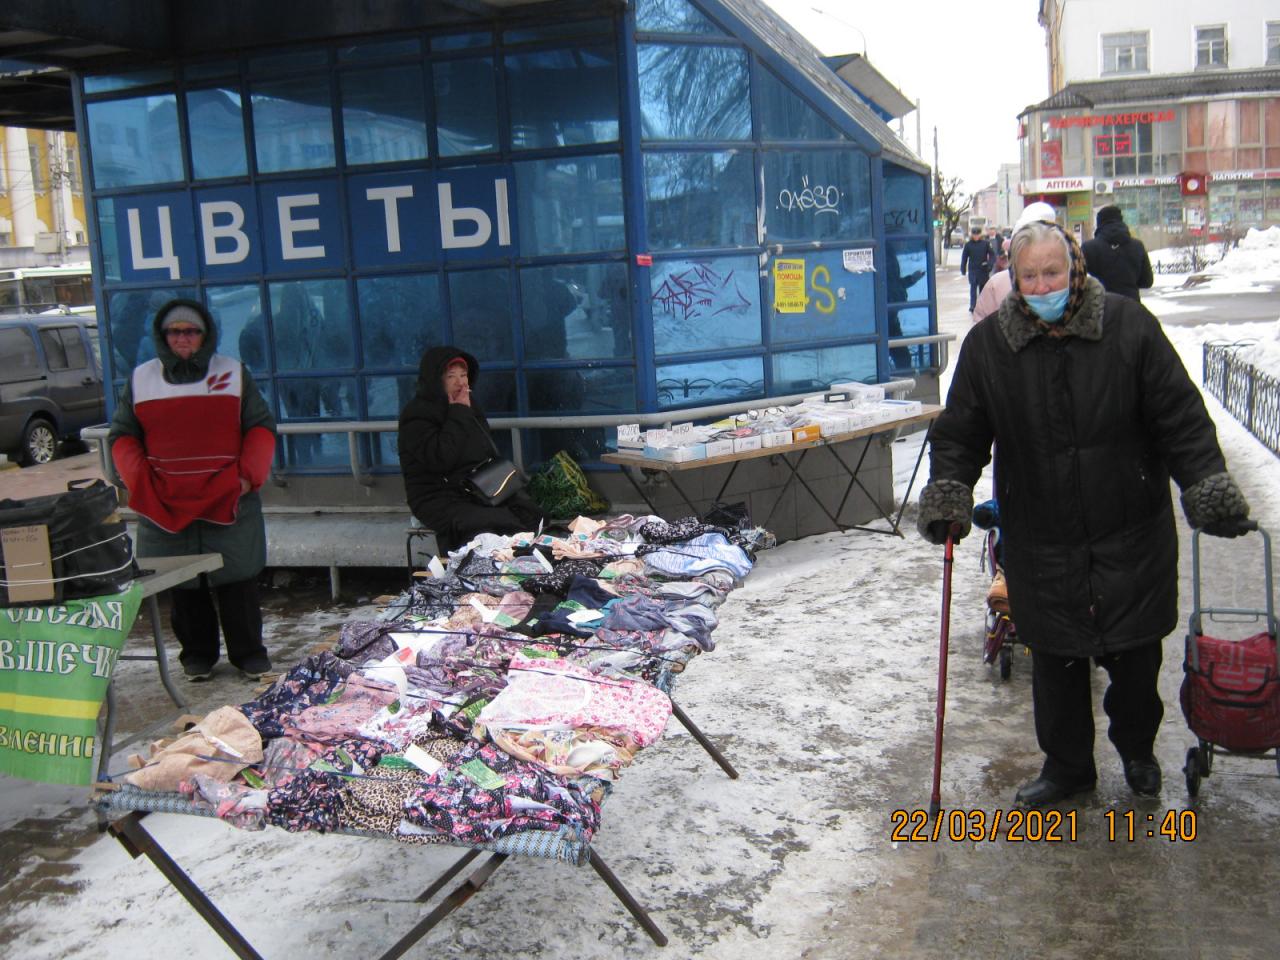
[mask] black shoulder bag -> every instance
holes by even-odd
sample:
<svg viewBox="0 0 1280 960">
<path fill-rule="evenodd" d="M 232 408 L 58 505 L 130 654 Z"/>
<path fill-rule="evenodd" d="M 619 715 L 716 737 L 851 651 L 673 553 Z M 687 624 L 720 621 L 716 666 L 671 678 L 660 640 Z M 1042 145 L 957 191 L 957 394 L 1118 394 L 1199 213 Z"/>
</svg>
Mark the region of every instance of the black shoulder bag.
<svg viewBox="0 0 1280 960">
<path fill-rule="evenodd" d="M 462 482 L 463 488 L 478 502 L 487 506 L 500 506 L 525 486 L 525 477 L 512 461 L 501 457 L 488 431 L 481 427 L 495 455 L 473 469 Z"/>
</svg>

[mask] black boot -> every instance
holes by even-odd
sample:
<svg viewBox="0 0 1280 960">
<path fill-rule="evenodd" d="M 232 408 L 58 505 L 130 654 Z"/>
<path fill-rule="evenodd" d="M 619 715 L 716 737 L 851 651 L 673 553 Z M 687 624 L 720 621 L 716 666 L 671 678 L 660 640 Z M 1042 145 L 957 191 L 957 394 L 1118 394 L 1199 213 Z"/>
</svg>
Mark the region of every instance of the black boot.
<svg viewBox="0 0 1280 960">
<path fill-rule="evenodd" d="M 1136 795 L 1148 797 L 1154 797 L 1159 795 L 1162 781 L 1161 768 L 1153 755 L 1143 758 L 1123 760 L 1125 780 Z"/>
</svg>

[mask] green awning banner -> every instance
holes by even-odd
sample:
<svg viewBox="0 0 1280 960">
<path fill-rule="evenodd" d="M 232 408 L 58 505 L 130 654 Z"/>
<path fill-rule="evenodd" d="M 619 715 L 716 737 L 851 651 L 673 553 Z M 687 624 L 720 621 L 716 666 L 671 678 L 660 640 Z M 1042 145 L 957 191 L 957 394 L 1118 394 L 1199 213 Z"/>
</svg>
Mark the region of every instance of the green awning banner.
<svg viewBox="0 0 1280 960">
<path fill-rule="evenodd" d="M 116 662 L 135 619 L 142 597 L 142 587 L 136 583 L 121 594 L 71 600 L 55 605 L 0 608 L 0 773 L 36 781 L 69 785 L 90 785 L 93 779 L 98 715 Z"/>
</svg>

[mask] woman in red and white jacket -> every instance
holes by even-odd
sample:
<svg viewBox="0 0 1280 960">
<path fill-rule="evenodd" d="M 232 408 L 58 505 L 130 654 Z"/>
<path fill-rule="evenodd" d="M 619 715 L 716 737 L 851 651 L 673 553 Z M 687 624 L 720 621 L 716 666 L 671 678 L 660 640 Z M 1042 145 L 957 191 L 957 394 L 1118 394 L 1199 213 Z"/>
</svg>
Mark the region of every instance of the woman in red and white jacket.
<svg viewBox="0 0 1280 960">
<path fill-rule="evenodd" d="M 182 584 L 172 591 L 172 627 L 181 645 L 180 661 L 189 680 L 207 680 L 219 658 L 219 622 L 230 662 L 253 680 L 272 669 L 262 638 L 262 622 L 257 577 L 265 565 L 266 544 L 259 489 L 269 475 L 276 439 L 274 418 L 247 369 L 240 361 L 217 353 L 217 328 L 204 305 L 179 298 L 159 308 L 152 324 L 157 358 L 135 367 L 114 412 L 108 438 L 115 467 L 129 492 L 129 505 L 139 516 L 137 544 L 139 558 L 216 552 L 224 557 L 221 569 Z"/>
</svg>

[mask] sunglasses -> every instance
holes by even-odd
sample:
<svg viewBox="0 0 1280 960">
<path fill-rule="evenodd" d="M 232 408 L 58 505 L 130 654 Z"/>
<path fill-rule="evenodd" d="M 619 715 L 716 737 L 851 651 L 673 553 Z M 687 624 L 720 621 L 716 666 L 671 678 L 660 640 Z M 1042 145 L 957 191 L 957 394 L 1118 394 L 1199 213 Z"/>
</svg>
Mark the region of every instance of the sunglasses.
<svg viewBox="0 0 1280 960">
<path fill-rule="evenodd" d="M 197 328 L 170 328 L 164 331 L 166 337 L 178 339 L 179 338 L 195 338 L 203 335 L 203 331 Z"/>
</svg>

